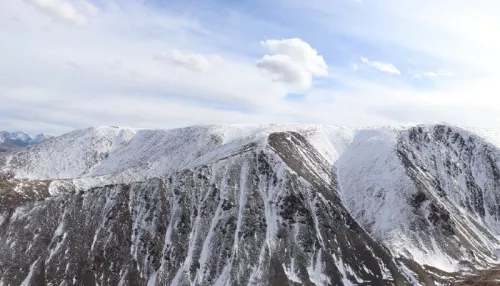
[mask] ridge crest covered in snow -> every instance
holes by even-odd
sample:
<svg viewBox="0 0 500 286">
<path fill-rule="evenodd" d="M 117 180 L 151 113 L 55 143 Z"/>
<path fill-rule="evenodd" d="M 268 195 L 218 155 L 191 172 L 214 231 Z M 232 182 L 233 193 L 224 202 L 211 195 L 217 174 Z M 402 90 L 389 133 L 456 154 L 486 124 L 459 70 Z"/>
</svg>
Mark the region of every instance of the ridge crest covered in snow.
<svg viewBox="0 0 500 286">
<path fill-rule="evenodd" d="M 446 283 L 475 271 L 497 265 L 500 249 L 500 131 L 491 129 L 467 129 L 443 124 L 388 127 L 351 128 L 319 125 L 274 124 L 270 125 L 210 125 L 164 130 L 100 127 L 77 130 L 35 145 L 0 155 L 0 172 L 5 179 L 0 200 L 0 246 L 0 256 L 13 257 L 28 246 L 24 278 L 44 268 L 44 279 L 59 283 L 72 269 L 63 274 L 57 270 L 75 263 L 88 270 L 92 279 L 107 279 L 121 285 L 142 284 L 233 285 L 245 280 L 260 284 L 294 283 L 316 285 L 357 285 L 370 282 L 432 285 L 430 281 Z M 34 236 L 34 243 L 20 239 L 20 228 L 29 229 L 35 225 L 26 220 L 52 212 L 55 221 L 39 230 L 50 237 L 46 243 Z M 86 235 L 75 228 L 84 218 L 88 223 L 89 245 L 83 246 L 92 257 L 80 261 L 66 253 L 76 252 L 77 237 Z M 9 281 L 24 281 L 0 266 L 0 276 Z M 125 222 L 131 227 L 124 229 L 115 228 Z M 109 247 L 118 247 L 115 254 L 109 254 Z M 117 246 L 122 244 L 131 246 L 123 249 Z M 113 261 L 114 269 L 105 261 Z M 89 278 L 74 276 L 76 280 Z"/>
</svg>

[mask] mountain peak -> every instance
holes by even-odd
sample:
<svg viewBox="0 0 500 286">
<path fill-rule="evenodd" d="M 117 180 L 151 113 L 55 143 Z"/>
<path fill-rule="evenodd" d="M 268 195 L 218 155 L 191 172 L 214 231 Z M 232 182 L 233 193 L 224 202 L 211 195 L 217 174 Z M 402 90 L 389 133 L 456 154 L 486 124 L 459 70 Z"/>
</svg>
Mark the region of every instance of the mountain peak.
<svg viewBox="0 0 500 286">
<path fill-rule="evenodd" d="M 12 132 L 4 131 L 0 131 L 0 152 L 10 151 L 11 150 L 26 147 L 32 145 L 38 144 L 53 138 L 53 136 L 48 135 L 41 133 L 35 135 L 31 135 L 24 132 L 18 131 Z"/>
<path fill-rule="evenodd" d="M 101 283 L 109 278 L 113 285 L 128 279 L 137 279 L 132 285 L 202 285 L 233 285 L 246 280 L 251 284 L 288 285 L 409 285 L 444 285 L 467 278 L 469 274 L 498 264 L 500 251 L 500 152 L 498 131 L 464 128 L 444 124 L 386 127 L 351 128 L 320 125 L 204 125 L 165 130 L 100 127 L 73 131 L 39 145 L 0 155 L 0 176 L 3 171 L 6 196 L 0 196 L 0 207 L 13 208 L 3 225 L 13 230 L 0 237 L 7 259 L 26 253 L 27 259 L 16 262 L 23 275 L 12 274 L 0 266 L 0 275 L 17 285 L 45 269 L 56 271 L 52 284 L 58 285 L 67 277 L 77 277 L 83 270 Z M 26 235 L 26 231 L 39 234 L 32 238 Z M 44 224 L 49 213 L 53 220 Z M 88 257 L 87 252 L 94 260 L 79 259 Z M 111 257 L 101 255 L 113 251 Z"/>
</svg>

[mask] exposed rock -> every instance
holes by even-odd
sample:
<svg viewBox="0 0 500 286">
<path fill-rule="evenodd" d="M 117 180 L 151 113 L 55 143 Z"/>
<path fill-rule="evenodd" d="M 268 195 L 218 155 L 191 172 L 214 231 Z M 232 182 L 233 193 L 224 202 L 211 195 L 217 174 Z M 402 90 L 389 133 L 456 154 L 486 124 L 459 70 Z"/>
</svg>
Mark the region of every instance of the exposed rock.
<svg viewBox="0 0 500 286">
<path fill-rule="evenodd" d="M 368 129 L 353 132 L 334 128 L 307 126 L 235 127 L 221 126 L 195 127 L 164 131 L 141 131 L 116 128 L 96 128 L 73 132 L 21 151 L 0 156 L 0 169 L 4 175 L 0 181 L 0 285 L 11 285 L 432 285 L 462 279 L 480 280 L 454 271 L 455 267 L 474 272 L 478 269 L 494 266 L 499 248 L 500 216 L 500 152 L 494 145 L 471 133 L 458 128 L 439 125 L 400 129 Z"/>
</svg>

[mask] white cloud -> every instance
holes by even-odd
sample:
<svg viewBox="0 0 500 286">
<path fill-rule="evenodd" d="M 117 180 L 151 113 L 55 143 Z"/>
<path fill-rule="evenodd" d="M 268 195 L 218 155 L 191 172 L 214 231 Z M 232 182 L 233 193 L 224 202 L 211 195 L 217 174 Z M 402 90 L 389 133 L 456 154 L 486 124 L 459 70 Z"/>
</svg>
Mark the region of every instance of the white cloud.
<svg viewBox="0 0 500 286">
<path fill-rule="evenodd" d="M 486 0 L 478 2 L 464 0 L 450 1 L 417 0 L 409 1 L 387 0 L 368 0 L 359 6 L 335 4 L 327 0 L 313 0 L 309 1 L 291 0 L 276 0 L 285 5 L 289 5 L 294 8 L 295 13 L 299 13 L 314 23 L 313 29 L 327 32 L 325 37 L 341 36 L 356 40 L 357 47 L 367 44 L 372 48 L 381 48 L 383 52 L 404 57 L 409 55 L 416 60 L 432 65 L 436 61 L 442 63 L 443 61 L 455 63 L 469 73 L 474 69 L 483 75 L 485 70 L 500 73 L 500 41 L 497 35 L 500 24 L 500 19 L 496 13 L 500 8 L 500 1 L 492 0 Z"/>
<path fill-rule="evenodd" d="M 279 81 L 289 84 L 295 85 L 302 89 L 306 89 L 310 87 L 312 83 L 312 73 L 296 62 L 290 57 L 286 55 L 279 54 L 277 55 L 265 55 L 257 64 L 256 66 L 269 72 L 274 76 L 273 79 Z"/>
<path fill-rule="evenodd" d="M 264 56 L 257 64 L 258 67 L 269 72 L 274 76 L 274 80 L 280 81 L 297 86 L 301 89 L 306 89 L 311 87 L 313 75 L 319 77 L 328 75 L 328 67 L 321 55 L 307 43 L 296 37 L 291 39 L 277 40 L 267 40 L 260 43 L 269 50 L 273 54 Z"/>
<path fill-rule="evenodd" d="M 82 29 L 47 20 L 46 13 L 59 21 L 73 22 L 25 3 L 64 3 L 61 1 L 26 0 L 22 1 L 7 1 L 8 5 L 0 5 L 0 35 L 8 39 L 0 47 L 0 126 L 5 129 L 58 134 L 71 129 L 97 125 L 122 125 L 136 127 L 165 128 L 208 123 L 270 123 L 301 122 L 340 125 L 402 124 L 410 122 L 448 121 L 456 124 L 495 127 L 500 126 L 500 103 L 496 74 L 489 72 L 500 67 L 498 53 L 491 53 L 498 37 L 491 36 L 488 46 L 487 30 L 475 30 L 476 36 L 466 28 L 453 26 L 478 25 L 474 18 L 470 21 L 451 21 L 447 14 L 442 16 L 447 20 L 418 19 L 426 23 L 408 23 L 408 11 L 395 0 L 365 1 L 359 6 L 342 0 L 332 8 L 331 1 L 321 0 L 282 0 L 284 6 L 296 2 L 311 4 L 322 2 L 320 13 L 312 14 L 306 8 L 286 16 L 297 22 L 292 31 L 298 36 L 307 35 L 322 55 L 301 39 L 271 40 L 260 43 L 270 51 L 263 54 L 259 41 L 270 35 L 290 35 L 290 29 L 242 14 L 240 25 L 230 25 L 219 10 L 220 6 L 201 8 L 197 5 L 191 6 L 192 11 L 154 10 L 135 1 L 118 1 L 112 9 L 101 1 L 97 11 L 87 7 L 77 0 L 67 0 L 89 24 Z M 434 78 L 432 88 L 417 89 L 408 83 L 408 77 L 372 78 L 373 74 L 352 71 L 368 67 L 359 61 L 359 55 L 366 55 L 367 48 L 374 59 L 389 58 L 397 62 L 399 68 L 409 71 L 407 75 Z M 478 81 L 467 77 L 468 63 L 476 63 L 485 70 L 486 81 Z M 288 92 L 297 90 L 297 86 L 307 95 L 295 102 L 283 100 Z M 368 66 L 396 74 L 397 67 L 367 60 Z M 436 69 L 446 65 L 456 76 L 441 81 L 447 72 Z M 449 30 L 466 32 L 449 43 Z M 325 19 L 331 21 L 327 27 L 315 26 L 310 22 Z M 315 85 L 311 83 L 316 79 L 331 74 L 338 75 Z M 467 65 L 448 63 L 448 58 L 465 60 Z M 429 9 L 429 13 L 445 11 L 455 14 L 455 9 Z M 439 36 L 433 37 L 433 24 L 438 24 Z M 389 16 L 383 8 L 394 10 L 394 5 L 400 6 Z M 413 64 L 403 62 L 408 57 L 416 60 Z M 275 0 L 265 5 L 277 5 L 281 0 Z M 423 0 L 427 10 L 432 1 Z M 499 25 L 485 25 L 490 31 Z M 336 62 L 328 67 L 325 60 Z M 154 61 L 153 54 L 163 62 Z M 353 44 L 344 38 L 355 39 Z M 411 71 L 418 66 L 423 70 Z M 468 53 L 469 49 L 480 52 Z"/>
<path fill-rule="evenodd" d="M 22 33 L 10 25 L 0 25 L 0 34 L 11 40 L 0 46 L 0 121 L 5 129 L 21 129 L 34 132 L 43 131 L 56 134 L 74 128 L 80 128 L 93 125 L 121 125 L 164 128 L 203 123 L 263 123 L 272 120 L 288 90 L 284 84 L 274 82 L 255 65 L 257 57 L 250 57 L 240 52 L 229 52 L 219 47 L 219 43 L 229 43 L 227 36 L 218 30 L 208 35 L 199 30 L 196 19 L 170 15 L 167 11 L 155 11 L 141 5 L 112 7 L 99 7 L 102 12 L 83 29 L 46 20 L 46 16 L 20 0 L 0 9 L 0 20 L 18 17 L 24 28 Z M 205 32 L 211 27 L 203 26 Z M 255 46 L 260 46 L 257 39 Z"/>
<path fill-rule="evenodd" d="M 309 44 L 300 39 L 296 38 L 280 40 L 267 40 L 261 43 L 263 45 L 269 49 L 272 52 L 276 54 L 282 54 L 287 55 L 293 60 L 303 65 L 309 71 L 316 76 L 326 76 L 328 73 L 328 67 L 324 60 L 322 56 L 318 54 L 316 50 L 312 48 Z"/>
<path fill-rule="evenodd" d="M 365 64 L 369 66 L 382 72 L 383 72 L 396 75 L 401 75 L 401 73 L 393 64 L 380 62 L 376 61 L 371 61 L 364 57 L 361 57 L 361 61 Z"/>
<path fill-rule="evenodd" d="M 201 72 L 207 71 L 212 68 L 212 61 L 206 56 L 201 54 L 191 53 L 182 52 L 177 50 L 173 50 L 173 51 L 161 53 L 154 56 L 155 60 L 165 61 L 173 65 L 181 67 L 189 70 Z M 213 60 L 219 56 L 210 56 Z"/>
<path fill-rule="evenodd" d="M 450 77 L 454 74 L 450 72 L 445 70 L 438 70 L 436 71 L 418 71 L 414 72 L 412 76 L 416 79 L 427 78 L 449 77 Z"/>
<path fill-rule="evenodd" d="M 45 14 L 55 20 L 62 21 L 78 25 L 85 25 L 87 22 L 87 18 L 70 3 L 62 0 L 23 0 L 27 3 L 30 4 L 36 8 L 41 12 Z M 89 3 L 82 1 L 87 8 L 88 9 L 92 10 L 92 12 L 97 13 L 97 10 L 95 6 Z"/>
<path fill-rule="evenodd" d="M 94 5 L 93 4 L 83 0 L 80 0 L 79 2 L 87 11 L 91 16 L 96 16 L 100 13 L 99 8 L 98 8 Z"/>
</svg>

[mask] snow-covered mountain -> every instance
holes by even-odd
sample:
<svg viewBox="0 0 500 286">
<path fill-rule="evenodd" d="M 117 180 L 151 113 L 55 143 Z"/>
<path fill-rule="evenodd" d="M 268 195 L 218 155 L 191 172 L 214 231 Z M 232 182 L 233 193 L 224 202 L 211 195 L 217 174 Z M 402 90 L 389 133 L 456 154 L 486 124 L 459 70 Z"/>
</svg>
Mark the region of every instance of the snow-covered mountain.
<svg viewBox="0 0 500 286">
<path fill-rule="evenodd" d="M 0 131 L 0 152 L 10 151 L 10 150 L 24 147 L 40 143 L 49 139 L 53 137 L 44 134 L 31 135 L 21 132 L 14 132 Z"/>
<path fill-rule="evenodd" d="M 365 131 L 358 133 L 349 149 L 338 162 L 339 178 L 345 205 L 351 214 L 372 236 L 394 252 L 411 260 L 443 270 L 451 272 L 474 265 L 486 267 L 497 262 L 497 254 L 499 247 L 499 224 L 500 174 L 498 170 L 500 155 L 497 147 L 468 131 L 456 127 L 438 126 L 419 126 L 398 132 L 378 131 Z"/>
<path fill-rule="evenodd" d="M 112 127 L 101 127 L 75 131 L 32 146 L 0 155 L 0 285 L 30 285 L 39 280 L 51 285 L 296 285 L 439 285 L 466 278 L 480 269 L 487 269 L 499 263 L 500 247 L 500 132 L 495 130 L 467 129 L 445 125 L 426 125 L 411 127 L 357 129 L 312 125 L 215 125 L 166 130 L 140 130 Z"/>
</svg>

